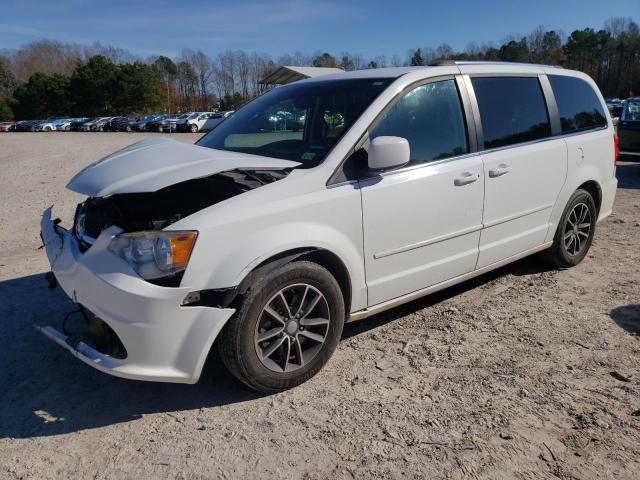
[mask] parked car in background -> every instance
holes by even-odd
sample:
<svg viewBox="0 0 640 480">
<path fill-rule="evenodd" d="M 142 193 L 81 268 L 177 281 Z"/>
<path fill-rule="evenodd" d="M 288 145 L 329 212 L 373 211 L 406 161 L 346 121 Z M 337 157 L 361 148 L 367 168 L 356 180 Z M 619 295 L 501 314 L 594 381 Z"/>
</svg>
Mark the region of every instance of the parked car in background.
<svg viewBox="0 0 640 480">
<path fill-rule="evenodd" d="M 209 118 L 217 112 L 191 112 L 187 117 L 182 119 L 178 119 L 176 123 L 176 127 L 177 131 L 182 132 L 187 132 L 196 133 L 201 130 L 204 125 Z"/>
<path fill-rule="evenodd" d="M 79 130 L 81 131 L 88 132 L 92 130 L 94 124 L 99 121 L 105 118 L 106 117 L 96 117 L 94 118 L 89 120 L 81 125 Z"/>
<path fill-rule="evenodd" d="M 118 117 L 111 121 L 110 128 L 113 131 L 117 131 L 121 132 L 128 131 L 132 131 L 133 125 L 139 121 L 140 117 L 138 116 L 124 116 L 122 117 Z"/>
<path fill-rule="evenodd" d="M 116 129 L 117 124 L 127 118 L 127 117 L 120 116 L 116 116 L 111 118 L 104 124 L 103 131 L 117 131 L 117 127 Z"/>
<path fill-rule="evenodd" d="M 38 327 L 45 335 L 89 365 L 111 375 L 139 380 L 196 383 L 209 354 L 216 350 L 231 373 L 247 385 L 263 392 L 278 392 L 306 382 L 325 365 L 339 344 L 345 322 L 362 319 L 540 252 L 552 266 L 572 268 L 587 257 L 598 223 L 611 214 L 617 187 L 615 129 L 595 81 L 581 72 L 539 65 L 485 62 L 459 62 L 434 67 L 375 69 L 322 76 L 279 87 L 250 102 L 193 145 L 165 137 L 147 138 L 86 167 L 67 183 L 69 189 L 88 198 L 77 207 L 73 228 L 64 229 L 47 208 L 42 215 L 41 235 L 56 281 L 86 316 L 89 331 L 70 335 L 51 326 Z M 306 109 L 304 128 L 264 131 L 262 120 L 287 109 L 293 114 Z M 59 365 L 42 365 L 42 369 L 65 368 Z"/>
<path fill-rule="evenodd" d="M 55 122 L 56 131 L 70 131 L 71 129 L 71 125 L 73 122 L 80 121 L 86 121 L 86 118 L 82 117 L 84 118 L 71 118 L 61 119 Z"/>
<path fill-rule="evenodd" d="M 70 125 L 71 119 L 67 118 L 55 118 L 53 119 L 48 119 L 40 123 L 35 127 L 35 131 L 42 131 L 46 132 L 51 131 L 62 131 L 66 129 Z"/>
<path fill-rule="evenodd" d="M 176 124 L 178 115 L 173 114 L 169 115 L 164 115 L 157 119 L 147 123 L 147 131 L 168 132 L 174 132 L 176 129 Z"/>
<path fill-rule="evenodd" d="M 24 120 L 26 121 L 21 121 L 16 123 L 14 129 L 14 131 L 19 132 L 34 132 L 38 124 L 42 122 L 42 120 Z"/>
<path fill-rule="evenodd" d="M 105 127 L 108 123 L 113 117 L 103 117 L 98 120 L 92 123 L 91 127 L 91 131 L 98 132 L 100 132 L 105 131 Z"/>
<path fill-rule="evenodd" d="M 0 122 L 0 132 L 8 132 L 12 130 L 15 124 L 15 122 L 11 121 L 8 121 L 4 122 Z"/>
<path fill-rule="evenodd" d="M 235 112 L 232 110 L 230 111 L 219 111 L 215 113 L 208 118 L 204 124 L 201 129 L 204 133 L 212 130 L 228 117 L 232 115 Z"/>
<path fill-rule="evenodd" d="M 618 98 L 607 97 L 605 100 L 608 109 L 612 118 L 618 118 L 621 116 L 623 101 Z"/>
<path fill-rule="evenodd" d="M 640 159 L 640 97 L 635 97 L 624 101 L 620 118 L 617 129 L 619 140 L 619 145 L 620 154 L 635 159 Z"/>
<path fill-rule="evenodd" d="M 159 114 L 150 114 L 152 115 L 141 116 L 136 122 L 131 125 L 132 130 L 141 132 L 148 131 L 148 124 L 164 118 L 164 116 Z"/>
<path fill-rule="evenodd" d="M 75 119 L 71 122 L 70 121 L 70 126 L 69 130 L 72 131 L 82 131 L 82 127 L 87 123 L 95 120 L 98 118 L 84 117 L 83 118 L 79 118 Z"/>
</svg>

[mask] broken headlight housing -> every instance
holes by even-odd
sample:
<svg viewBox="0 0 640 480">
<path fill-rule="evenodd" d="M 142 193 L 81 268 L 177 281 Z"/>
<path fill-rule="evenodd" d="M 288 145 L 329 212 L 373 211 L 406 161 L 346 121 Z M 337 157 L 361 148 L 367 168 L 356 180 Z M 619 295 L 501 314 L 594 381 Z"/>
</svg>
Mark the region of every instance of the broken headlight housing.
<svg viewBox="0 0 640 480">
<path fill-rule="evenodd" d="M 197 237 L 197 231 L 145 231 L 133 233 L 125 233 L 115 236 L 109 245 L 109 249 L 117 255 L 127 261 L 144 280 L 151 280 L 175 275 L 184 271 L 187 265 Z"/>
</svg>

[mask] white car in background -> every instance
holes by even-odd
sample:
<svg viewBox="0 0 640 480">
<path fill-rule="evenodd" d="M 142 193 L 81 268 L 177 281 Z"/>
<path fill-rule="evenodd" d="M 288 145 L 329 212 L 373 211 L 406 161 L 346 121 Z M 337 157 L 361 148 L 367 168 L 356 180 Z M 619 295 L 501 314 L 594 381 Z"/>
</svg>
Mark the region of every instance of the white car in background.
<svg viewBox="0 0 640 480">
<path fill-rule="evenodd" d="M 236 111 L 230 110 L 232 111 L 219 111 L 209 117 L 206 121 L 201 129 L 204 132 L 208 132 L 212 130 L 217 126 L 224 120 L 233 114 Z"/>
<path fill-rule="evenodd" d="M 64 130 L 64 124 L 69 125 L 71 120 L 68 118 L 53 118 L 55 119 L 50 119 L 43 121 L 34 127 L 34 131 L 50 132 L 51 131 Z"/>
<path fill-rule="evenodd" d="M 215 348 L 230 372 L 250 387 L 269 393 L 288 389 L 310 379 L 326 364 L 340 341 L 344 323 L 366 317 L 461 282 L 537 252 L 561 268 L 573 267 L 587 256 L 598 222 L 611 214 L 616 190 L 616 133 L 604 101 L 592 79 L 583 73 L 547 66 L 509 63 L 457 62 L 431 67 L 374 69 L 322 76 L 278 87 L 247 104 L 193 145 L 163 137 L 146 138 L 85 168 L 69 181 L 68 189 L 89 197 L 77 207 L 73 228 L 64 229 L 47 208 L 41 222 L 41 234 L 54 277 L 65 292 L 86 313 L 87 331 L 68 332 L 49 326 L 38 327 L 44 334 L 94 368 L 117 376 L 142 380 L 195 383 L 211 350 Z M 289 112 L 303 122 L 283 122 L 275 130 L 270 119 L 276 112 Z"/>
<path fill-rule="evenodd" d="M 196 133 L 200 131 L 206 122 L 210 117 L 217 112 L 190 112 L 179 117 L 176 122 L 176 131 L 181 132 L 187 132 Z"/>
</svg>

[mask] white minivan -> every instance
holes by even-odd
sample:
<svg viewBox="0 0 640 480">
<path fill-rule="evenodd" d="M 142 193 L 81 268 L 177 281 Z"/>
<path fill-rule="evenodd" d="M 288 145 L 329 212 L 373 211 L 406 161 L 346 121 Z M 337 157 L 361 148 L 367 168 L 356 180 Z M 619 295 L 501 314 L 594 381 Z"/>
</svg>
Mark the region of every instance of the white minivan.
<svg viewBox="0 0 640 480">
<path fill-rule="evenodd" d="M 270 393 L 301 384 L 320 370 L 336 349 L 345 322 L 360 319 L 465 280 L 539 251 L 558 267 L 571 267 L 586 257 L 598 222 L 611 213 L 616 187 L 616 136 L 605 103 L 593 81 L 582 73 L 553 67 L 519 64 L 460 62 L 427 67 L 376 69 L 323 76 L 278 87 L 247 104 L 193 145 L 161 137 L 147 138 L 86 167 L 69 182 L 68 188 L 89 198 L 78 205 L 72 229 L 64 229 L 47 208 L 41 223 L 41 234 L 56 281 L 84 313 L 88 328 L 75 331 L 40 325 L 39 330 L 88 364 L 111 375 L 142 380 L 196 383 L 208 355 L 215 349 L 231 372 L 250 387 Z M 285 111 L 301 121 L 273 125 L 272 117 Z"/>
</svg>

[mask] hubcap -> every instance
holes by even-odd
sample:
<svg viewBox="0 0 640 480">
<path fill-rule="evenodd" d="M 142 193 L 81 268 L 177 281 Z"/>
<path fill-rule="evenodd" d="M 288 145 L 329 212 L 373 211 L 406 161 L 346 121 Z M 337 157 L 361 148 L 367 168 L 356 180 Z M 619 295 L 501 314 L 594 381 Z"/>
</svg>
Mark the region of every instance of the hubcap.
<svg viewBox="0 0 640 480">
<path fill-rule="evenodd" d="M 587 205 L 583 203 L 579 203 L 571 211 L 567 218 L 564 230 L 564 241 L 565 247 L 570 256 L 577 256 L 585 247 L 591 231 L 591 216 L 590 211 Z"/>
<path fill-rule="evenodd" d="M 327 335 L 330 323 L 330 312 L 327 300 L 319 290 L 311 285 L 302 283 L 285 287 L 278 292 L 266 303 L 257 322 L 254 340 L 256 352 L 262 364 L 269 369 L 276 372 L 290 372 L 301 368 L 315 358 L 321 350 Z"/>
</svg>

